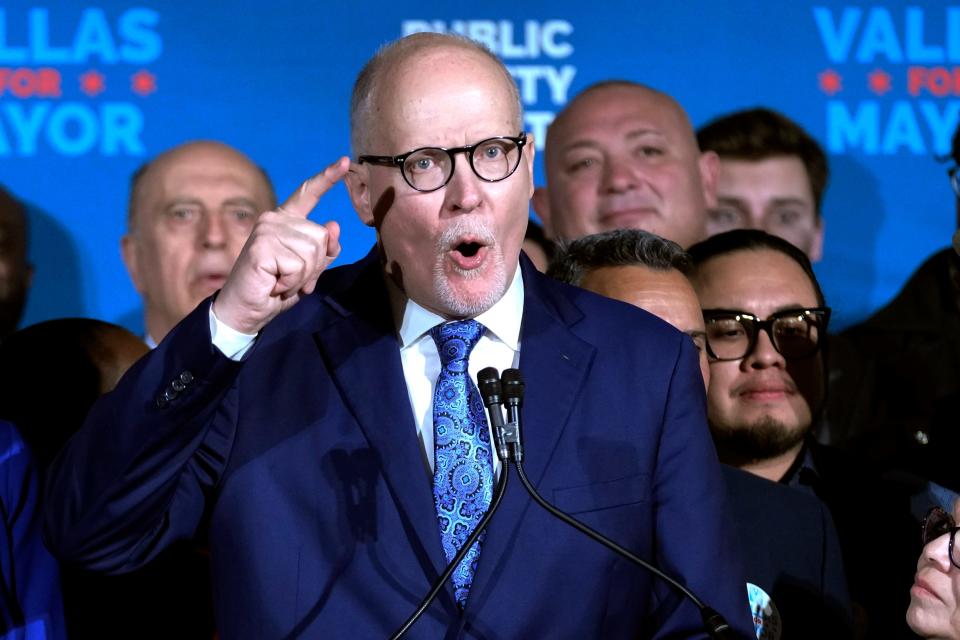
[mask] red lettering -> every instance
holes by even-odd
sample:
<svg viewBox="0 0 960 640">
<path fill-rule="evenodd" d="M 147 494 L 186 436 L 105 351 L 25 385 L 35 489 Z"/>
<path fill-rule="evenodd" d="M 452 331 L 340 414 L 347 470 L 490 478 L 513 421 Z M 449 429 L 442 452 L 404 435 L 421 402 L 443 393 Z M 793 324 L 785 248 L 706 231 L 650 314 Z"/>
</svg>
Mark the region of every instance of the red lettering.
<svg viewBox="0 0 960 640">
<path fill-rule="evenodd" d="M 907 77 L 908 92 L 912 96 L 918 96 L 922 87 L 922 80 L 924 76 L 925 68 L 921 67 L 912 66 L 908 68 Z"/>
<path fill-rule="evenodd" d="M 38 74 L 39 74 L 38 93 L 38 97 L 53 97 L 57 98 L 61 97 L 61 76 L 58 70 L 50 68 L 40 68 Z"/>
<path fill-rule="evenodd" d="M 936 67 L 930 67 L 910 66 L 907 72 L 907 88 L 910 96 L 917 96 L 924 92 L 937 97 L 944 97 L 950 95 L 960 96 L 960 67 L 947 68 L 942 66 Z"/>
<path fill-rule="evenodd" d="M 28 68 L 8 68 L 0 67 L 0 97 L 8 93 L 20 99 L 35 97 L 51 97 L 56 98 L 61 97 L 61 74 L 57 69 L 45 67 L 36 70 Z"/>
</svg>

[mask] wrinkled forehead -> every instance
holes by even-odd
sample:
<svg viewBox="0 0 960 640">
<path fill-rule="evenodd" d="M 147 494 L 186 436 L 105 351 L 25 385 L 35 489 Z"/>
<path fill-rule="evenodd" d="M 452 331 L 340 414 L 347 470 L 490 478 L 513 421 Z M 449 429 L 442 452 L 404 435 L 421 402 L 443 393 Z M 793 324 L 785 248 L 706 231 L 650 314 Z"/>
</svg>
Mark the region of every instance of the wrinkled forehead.
<svg viewBox="0 0 960 640">
<path fill-rule="evenodd" d="M 429 145 L 440 144 L 436 138 L 467 131 L 473 127 L 497 127 L 496 135 L 514 135 L 521 129 L 521 117 L 513 80 L 500 65 L 481 52 L 458 46 L 434 45 L 394 58 L 384 65 L 372 97 L 372 112 L 371 125 L 376 135 L 381 137 L 396 134 L 411 135 Z M 462 143 L 475 141 L 467 139 Z"/>
<path fill-rule="evenodd" d="M 271 189 L 264 175 L 251 161 L 241 154 L 230 149 L 211 145 L 194 145 L 163 154 L 153 161 L 142 177 L 136 189 L 134 204 L 135 209 L 172 195 L 183 196 L 195 195 L 199 197 L 206 191 L 213 189 L 220 191 L 228 190 L 236 195 L 252 199 L 262 208 L 271 206 Z M 182 190 L 186 193 L 172 193 Z"/>
<path fill-rule="evenodd" d="M 562 150 L 563 145 L 590 139 L 591 135 L 624 137 L 640 131 L 654 132 L 681 146 L 696 149 L 695 134 L 685 112 L 676 101 L 664 94 L 641 87 L 626 85 L 615 85 L 589 90 L 576 98 L 558 117 L 549 129 L 547 144 L 548 152 L 552 149 Z"/>
</svg>

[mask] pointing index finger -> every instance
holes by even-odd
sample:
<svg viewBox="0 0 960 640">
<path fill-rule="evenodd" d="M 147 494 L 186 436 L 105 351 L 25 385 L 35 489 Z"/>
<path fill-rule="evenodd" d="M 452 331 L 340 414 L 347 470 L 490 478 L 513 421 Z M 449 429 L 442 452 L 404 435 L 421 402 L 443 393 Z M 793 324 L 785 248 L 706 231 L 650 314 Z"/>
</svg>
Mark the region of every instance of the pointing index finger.
<svg viewBox="0 0 960 640">
<path fill-rule="evenodd" d="M 280 208 L 288 214 L 306 218 L 317 204 L 323 195 L 345 176 L 350 166 L 350 160 L 346 157 L 341 157 L 322 172 L 313 176 L 301 184 L 300 188 L 289 197 Z"/>
</svg>

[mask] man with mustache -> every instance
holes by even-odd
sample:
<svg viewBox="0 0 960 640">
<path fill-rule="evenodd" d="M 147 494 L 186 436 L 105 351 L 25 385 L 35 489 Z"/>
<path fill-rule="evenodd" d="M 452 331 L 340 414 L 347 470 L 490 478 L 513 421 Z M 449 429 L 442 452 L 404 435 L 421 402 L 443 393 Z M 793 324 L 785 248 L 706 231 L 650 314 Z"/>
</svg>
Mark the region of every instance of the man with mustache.
<svg viewBox="0 0 960 640">
<path fill-rule="evenodd" d="M 623 228 L 635 228 L 649 231 L 686 247 L 706 237 L 707 210 L 717 205 L 715 196 L 718 161 L 714 152 L 701 153 L 688 117 L 683 108 L 670 96 L 650 87 L 629 81 L 615 80 L 592 85 L 576 96 L 549 126 L 544 150 L 547 184 L 534 193 L 534 207 L 551 238 L 569 240 L 604 231 Z"/>
<path fill-rule="evenodd" d="M 279 208 L 262 214 L 222 290 L 189 315 L 99 403 L 52 470 L 47 524 L 51 542 L 63 557 L 86 566 L 115 571 L 139 565 L 173 540 L 204 531 L 209 539 L 218 627 L 222 638 L 387 638 L 410 614 L 460 548 L 469 550 L 413 632 L 423 638 L 704 637 L 699 610 L 664 584 L 554 519 L 517 486 L 508 492 L 475 546 L 464 543 L 491 505 L 494 479 L 511 471 L 493 456 L 487 422 L 473 381 L 479 369 L 520 367 L 526 382 L 523 435 L 527 475 L 548 499 L 673 574 L 747 636 L 750 628 L 742 571 L 725 508 L 720 470 L 708 433 L 695 351 L 687 339 L 639 310 L 551 281 L 520 256 L 532 187 L 534 140 L 524 132 L 518 89 L 503 65 L 489 50 L 460 37 L 424 33 L 409 36 L 383 47 L 356 78 L 351 106 L 352 159 L 342 158 L 308 181 Z M 315 224 L 306 218 L 321 197 L 343 178 L 360 219 L 377 230 L 377 244 L 365 260 L 327 270 L 340 251 L 338 223 Z M 643 351 L 645 366 L 635 367 L 634 354 Z"/>
<path fill-rule="evenodd" d="M 851 632 L 849 616 L 850 603 L 833 522 L 822 501 L 728 465 L 721 465 L 740 540 L 743 544 L 749 595 L 758 637 L 805 638 L 849 638 Z M 709 388 L 710 379 L 704 318 L 695 292 L 688 279 L 693 267 L 690 257 L 677 244 L 641 230 L 625 229 L 587 236 L 566 244 L 552 263 L 549 276 L 647 310 L 689 336 L 698 349 L 705 388 Z"/>
<path fill-rule="evenodd" d="M 169 149 L 138 169 L 132 177 L 128 214 L 128 231 L 121 241 L 122 256 L 134 285 L 144 302 L 144 328 L 146 341 L 151 348 L 164 338 L 171 328 L 224 283 L 259 214 L 274 207 L 276 202 L 272 186 L 265 172 L 238 150 L 216 141 L 194 141 Z"/>
<path fill-rule="evenodd" d="M 806 254 L 787 241 L 759 230 L 743 229 L 719 234 L 689 248 L 695 265 L 692 280 L 704 314 L 710 369 L 708 421 L 721 460 L 762 477 L 816 495 L 827 505 L 836 526 L 853 604 L 857 637 L 902 637 L 907 633 L 902 617 L 916 549 L 915 524 L 910 514 L 908 489 L 881 477 L 873 468 L 847 453 L 817 443 L 813 435 L 825 398 L 825 349 L 830 312 Z"/>
</svg>

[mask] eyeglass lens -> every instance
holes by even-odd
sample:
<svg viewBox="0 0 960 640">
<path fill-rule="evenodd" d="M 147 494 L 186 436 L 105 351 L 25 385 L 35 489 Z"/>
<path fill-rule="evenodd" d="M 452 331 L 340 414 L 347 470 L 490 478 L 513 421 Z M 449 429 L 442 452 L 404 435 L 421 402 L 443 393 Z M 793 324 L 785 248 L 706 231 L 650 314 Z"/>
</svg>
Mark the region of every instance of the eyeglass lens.
<svg viewBox="0 0 960 640">
<path fill-rule="evenodd" d="M 454 162 L 451 152 L 438 148 L 424 148 L 411 153 L 403 163 L 402 170 L 406 179 L 416 190 L 429 191 L 442 187 L 452 177 Z M 498 138 L 483 141 L 474 146 L 469 158 L 470 165 L 477 176 L 488 181 L 499 181 L 509 176 L 518 167 L 520 156 L 520 148 L 513 140 Z"/>
<path fill-rule="evenodd" d="M 766 330 L 778 352 L 787 358 L 800 358 L 809 356 L 816 352 L 819 342 L 819 327 L 815 318 L 806 312 L 800 312 L 779 316 L 766 321 L 760 321 L 753 317 L 740 314 L 709 318 L 706 327 L 707 341 L 715 358 L 729 360 L 744 358 L 754 346 L 760 328 Z"/>
<path fill-rule="evenodd" d="M 923 521 L 922 528 L 922 542 L 924 546 L 946 534 L 950 534 L 950 540 L 949 547 L 951 555 L 951 563 L 960 569 L 960 548 L 955 543 L 955 538 L 957 527 L 955 522 L 952 516 L 942 509 L 938 507 L 934 507 L 927 514 Z"/>
</svg>

